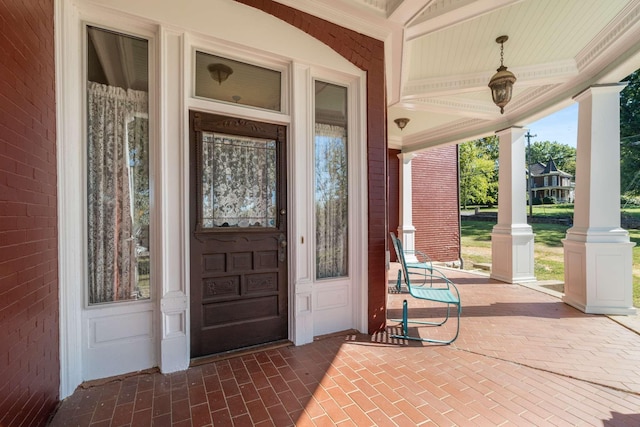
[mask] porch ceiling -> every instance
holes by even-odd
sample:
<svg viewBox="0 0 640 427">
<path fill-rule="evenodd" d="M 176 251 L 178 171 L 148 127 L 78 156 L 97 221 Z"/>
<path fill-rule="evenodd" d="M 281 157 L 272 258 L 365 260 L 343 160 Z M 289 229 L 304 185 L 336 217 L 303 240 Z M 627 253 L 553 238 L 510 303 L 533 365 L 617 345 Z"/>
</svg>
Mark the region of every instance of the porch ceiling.
<svg viewBox="0 0 640 427">
<path fill-rule="evenodd" d="M 414 151 L 442 144 L 463 141 L 491 134 L 497 130 L 514 125 L 524 126 L 569 104 L 573 96 L 592 84 L 618 82 L 640 66 L 640 0 L 303 0 L 276 0 L 282 3 L 384 41 L 387 59 L 388 123 L 389 145 L 407 151 Z M 502 116 L 493 102 L 487 83 L 500 63 L 500 47 L 494 40 L 503 33 L 510 37 L 504 46 L 504 63 L 517 77 L 513 97 Z M 392 120 L 406 116 L 412 120 L 402 132 Z"/>
</svg>

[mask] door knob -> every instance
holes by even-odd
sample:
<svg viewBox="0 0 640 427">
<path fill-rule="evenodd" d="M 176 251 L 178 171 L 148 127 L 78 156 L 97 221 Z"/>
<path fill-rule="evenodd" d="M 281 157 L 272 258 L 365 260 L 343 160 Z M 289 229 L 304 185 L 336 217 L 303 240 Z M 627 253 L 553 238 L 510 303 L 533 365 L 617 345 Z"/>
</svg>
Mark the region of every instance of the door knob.
<svg viewBox="0 0 640 427">
<path fill-rule="evenodd" d="M 278 242 L 280 247 L 278 253 L 279 251 L 278 257 L 280 262 L 284 262 L 286 258 L 286 252 L 287 242 L 286 237 L 284 234 L 280 234 L 278 238 Z"/>
</svg>

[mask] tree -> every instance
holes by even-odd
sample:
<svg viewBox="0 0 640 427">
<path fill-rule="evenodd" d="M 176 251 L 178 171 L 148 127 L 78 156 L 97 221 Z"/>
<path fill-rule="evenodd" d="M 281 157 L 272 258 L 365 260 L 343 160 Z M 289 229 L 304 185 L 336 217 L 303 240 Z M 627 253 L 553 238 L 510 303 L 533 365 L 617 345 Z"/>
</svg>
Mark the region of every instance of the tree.
<svg viewBox="0 0 640 427">
<path fill-rule="evenodd" d="M 468 204 L 488 204 L 495 203 L 497 199 L 497 183 L 496 164 L 495 159 L 491 159 L 490 151 L 486 151 L 486 145 L 491 143 L 491 141 L 485 141 L 488 137 L 483 140 L 469 141 L 459 145 L 460 188 L 460 199 L 464 209 L 466 209 Z"/>
<path fill-rule="evenodd" d="M 489 159 L 497 163 L 499 156 L 499 138 L 495 135 L 494 135 L 479 139 L 474 141 L 477 146 L 484 152 Z"/>
<path fill-rule="evenodd" d="M 557 142 L 543 141 L 536 141 L 531 144 L 529 163 L 532 164 L 539 162 L 546 164 L 549 160 L 549 157 L 553 159 L 557 167 L 561 170 L 575 176 L 575 163 L 576 149 L 566 144 L 562 144 Z"/>
<path fill-rule="evenodd" d="M 620 147 L 621 153 L 621 193 L 635 196 L 640 195 L 640 71 L 638 70 L 633 73 L 624 79 L 627 83 L 626 88 L 621 92 L 620 99 L 620 129 L 621 143 Z"/>
</svg>

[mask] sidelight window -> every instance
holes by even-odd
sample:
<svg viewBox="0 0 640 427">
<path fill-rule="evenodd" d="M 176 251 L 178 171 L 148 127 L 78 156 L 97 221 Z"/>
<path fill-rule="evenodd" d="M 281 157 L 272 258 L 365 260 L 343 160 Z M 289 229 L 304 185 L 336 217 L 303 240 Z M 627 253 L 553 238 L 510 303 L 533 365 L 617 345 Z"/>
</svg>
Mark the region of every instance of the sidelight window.
<svg viewBox="0 0 640 427">
<path fill-rule="evenodd" d="M 349 258 L 348 245 L 349 226 L 348 221 L 348 158 L 347 94 L 347 88 L 320 81 L 315 81 L 315 126 L 314 149 L 315 177 L 315 226 L 316 248 L 316 279 L 343 277 L 348 275 L 348 262 Z"/>
<path fill-rule="evenodd" d="M 97 304 L 150 298 L 150 258 L 149 217 L 150 195 L 149 172 L 148 41 L 126 35 L 87 26 L 87 221 L 88 243 L 88 304 Z"/>
</svg>

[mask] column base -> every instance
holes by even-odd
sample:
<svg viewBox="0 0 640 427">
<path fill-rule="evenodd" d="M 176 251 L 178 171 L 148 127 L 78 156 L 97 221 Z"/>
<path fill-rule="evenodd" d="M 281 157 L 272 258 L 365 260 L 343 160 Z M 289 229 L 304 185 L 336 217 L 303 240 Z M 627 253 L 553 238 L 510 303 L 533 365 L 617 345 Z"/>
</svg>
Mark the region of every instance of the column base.
<svg viewBox="0 0 640 427">
<path fill-rule="evenodd" d="M 526 224 L 518 224 L 520 225 L 506 226 L 496 225 L 493 229 L 491 236 L 492 244 L 492 255 L 491 278 L 508 283 L 523 283 L 536 281 L 534 270 L 534 235 L 530 226 Z"/>
<path fill-rule="evenodd" d="M 411 225 L 400 225 L 398 228 L 398 238 L 402 243 L 403 248 L 405 252 L 405 261 L 408 263 L 412 263 L 419 262 L 414 253 L 415 249 L 415 228 Z"/>
<path fill-rule="evenodd" d="M 569 231 L 568 238 L 563 240 L 564 250 L 565 277 L 564 302 L 586 313 L 595 314 L 632 315 L 636 313 L 633 303 L 632 264 L 632 249 L 635 244 L 631 242 L 586 242 L 589 236 L 571 236 Z"/>
</svg>

